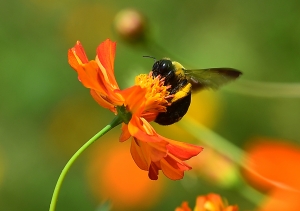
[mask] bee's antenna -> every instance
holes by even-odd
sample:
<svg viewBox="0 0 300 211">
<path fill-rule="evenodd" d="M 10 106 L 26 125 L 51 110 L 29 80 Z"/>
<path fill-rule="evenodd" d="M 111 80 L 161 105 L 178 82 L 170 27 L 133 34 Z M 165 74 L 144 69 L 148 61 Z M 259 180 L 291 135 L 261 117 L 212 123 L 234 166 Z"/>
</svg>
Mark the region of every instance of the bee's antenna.
<svg viewBox="0 0 300 211">
<path fill-rule="evenodd" d="M 151 56 L 146 56 L 148 55 L 142 57 L 148 58 L 151 58 L 155 60 L 155 63 L 157 61 L 155 57 Z"/>
</svg>

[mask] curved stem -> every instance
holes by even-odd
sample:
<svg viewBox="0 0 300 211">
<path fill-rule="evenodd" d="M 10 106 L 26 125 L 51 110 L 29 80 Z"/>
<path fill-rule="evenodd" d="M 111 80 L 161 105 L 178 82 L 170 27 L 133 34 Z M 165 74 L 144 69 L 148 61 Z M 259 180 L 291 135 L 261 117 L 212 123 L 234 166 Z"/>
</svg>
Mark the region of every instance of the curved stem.
<svg viewBox="0 0 300 211">
<path fill-rule="evenodd" d="M 72 156 L 63 169 L 57 181 L 52 197 L 49 211 L 54 211 L 55 209 L 59 193 L 64 179 L 66 175 L 70 168 L 78 157 L 93 143 L 99 138 L 116 126 L 123 122 L 122 121 L 119 116 L 116 116 L 110 124 L 105 127 L 95 135 L 88 141 Z"/>
</svg>

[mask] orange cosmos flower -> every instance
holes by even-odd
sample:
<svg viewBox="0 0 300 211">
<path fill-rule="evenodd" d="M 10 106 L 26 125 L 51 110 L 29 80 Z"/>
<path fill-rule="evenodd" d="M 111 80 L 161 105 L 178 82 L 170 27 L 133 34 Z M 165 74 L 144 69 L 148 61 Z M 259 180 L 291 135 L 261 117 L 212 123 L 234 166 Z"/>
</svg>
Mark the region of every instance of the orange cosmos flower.
<svg viewBox="0 0 300 211">
<path fill-rule="evenodd" d="M 284 210 L 291 211 L 299 211 L 300 209 L 300 200 L 299 202 L 300 197 L 300 193 L 293 191 L 278 189 L 274 189 L 268 193 L 268 197 L 267 197 L 262 201 L 260 205 L 256 210 L 257 211 L 280 211 Z"/>
<path fill-rule="evenodd" d="M 284 210 L 295 211 L 300 210 L 300 185 L 299 174 L 300 168 L 299 164 L 300 156 L 300 147 L 291 143 L 286 140 L 278 140 L 269 138 L 260 137 L 250 140 L 246 149 L 247 155 L 245 160 L 245 164 L 249 169 L 244 171 L 245 178 L 254 186 L 261 190 L 268 191 L 268 196 L 257 210 L 262 211 L 271 211 Z"/>
<path fill-rule="evenodd" d="M 136 77 L 135 81 L 135 85 L 124 90 L 120 90 L 114 75 L 114 60 L 116 47 L 116 43 L 108 39 L 98 46 L 95 60 L 89 61 L 79 40 L 74 47 L 68 51 L 68 55 L 69 63 L 78 74 L 78 79 L 85 87 L 89 88 L 92 96 L 101 106 L 108 109 L 120 117 L 123 121 L 122 128 L 122 133 L 120 137 L 121 142 L 125 141 L 132 137 L 131 146 L 131 153 L 134 160 L 138 167 L 149 172 L 148 174 L 149 178 L 154 180 L 158 179 L 158 174 L 160 169 L 169 178 L 175 180 L 181 179 L 184 175 L 184 171 L 191 169 L 184 161 L 198 154 L 202 151 L 202 147 L 176 141 L 165 138 L 157 134 L 149 122 L 154 120 L 160 112 L 165 112 L 168 105 L 167 99 L 172 97 L 167 90 L 169 87 L 163 85 L 165 80 L 159 77 L 153 78 L 151 72 L 149 75 L 143 74 Z"/>
<path fill-rule="evenodd" d="M 196 205 L 194 209 L 194 211 L 238 211 L 238 207 L 236 206 L 228 206 L 226 202 L 223 202 L 223 201 L 219 195 L 212 193 L 205 196 L 198 196 L 196 201 Z M 175 211 L 191 211 L 191 207 L 190 209 L 187 202 L 183 202 L 181 206 L 181 207 L 176 208 Z"/>
<path fill-rule="evenodd" d="M 289 190 L 296 189 L 300 194 L 300 185 L 299 174 L 297 174 L 300 170 L 300 166 L 298 161 L 300 160 L 300 150 L 299 146 L 291 144 L 286 140 L 278 140 L 269 138 L 259 137 L 250 140 L 246 148 L 247 155 L 245 158 L 245 164 L 251 171 L 247 170 L 243 172 L 247 180 L 256 187 L 262 190 L 283 189 Z"/>
</svg>

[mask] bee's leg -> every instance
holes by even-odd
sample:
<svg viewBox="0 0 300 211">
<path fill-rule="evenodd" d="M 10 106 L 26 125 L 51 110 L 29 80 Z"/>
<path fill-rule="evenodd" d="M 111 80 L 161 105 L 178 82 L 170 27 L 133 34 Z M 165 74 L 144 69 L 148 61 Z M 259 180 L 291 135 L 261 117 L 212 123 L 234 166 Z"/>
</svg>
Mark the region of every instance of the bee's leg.
<svg viewBox="0 0 300 211">
<path fill-rule="evenodd" d="M 184 87 L 188 84 L 188 80 L 186 79 L 181 80 L 179 83 L 178 82 L 176 86 L 172 87 L 171 88 L 170 94 L 174 94 L 180 90 L 180 89 Z"/>
<path fill-rule="evenodd" d="M 178 86 L 174 87 L 178 90 L 173 90 L 173 88 L 170 94 L 173 94 L 174 96 L 171 101 L 171 103 L 176 102 L 176 101 L 185 97 L 186 97 L 186 96 L 191 94 L 191 88 L 192 86 L 190 82 L 189 84 L 187 80 L 183 81 L 185 80 L 181 81 L 182 82 L 178 84 Z"/>
<path fill-rule="evenodd" d="M 170 84 L 172 80 L 173 81 L 175 78 L 175 72 L 173 71 L 169 71 L 166 75 L 162 76 L 165 78 L 165 82 L 168 84 Z"/>
</svg>

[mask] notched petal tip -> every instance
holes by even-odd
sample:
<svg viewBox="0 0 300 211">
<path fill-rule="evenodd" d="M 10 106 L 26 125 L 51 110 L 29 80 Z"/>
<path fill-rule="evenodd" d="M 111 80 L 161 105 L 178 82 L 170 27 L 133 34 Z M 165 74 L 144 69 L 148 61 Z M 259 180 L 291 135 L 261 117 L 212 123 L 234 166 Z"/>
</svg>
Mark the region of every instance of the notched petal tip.
<svg viewBox="0 0 300 211">
<path fill-rule="evenodd" d="M 74 56 L 79 64 L 84 64 L 89 62 L 88 58 L 82 45 L 80 41 L 76 41 L 76 43 L 74 47 L 70 49 Z"/>
</svg>

